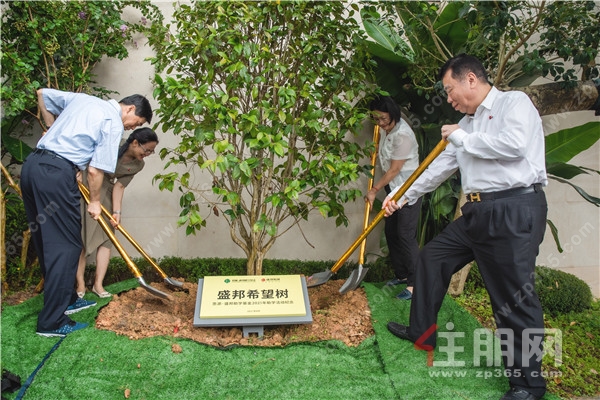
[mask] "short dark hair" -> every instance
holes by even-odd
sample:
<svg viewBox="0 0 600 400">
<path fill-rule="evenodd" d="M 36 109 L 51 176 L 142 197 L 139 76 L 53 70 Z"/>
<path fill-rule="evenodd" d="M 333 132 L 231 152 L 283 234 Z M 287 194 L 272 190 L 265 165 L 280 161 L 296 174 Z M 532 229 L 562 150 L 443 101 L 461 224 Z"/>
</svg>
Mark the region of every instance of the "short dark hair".
<svg viewBox="0 0 600 400">
<path fill-rule="evenodd" d="M 126 97 L 122 99 L 119 103 L 127 105 L 135 105 L 135 115 L 136 115 L 145 119 L 147 123 L 150 123 L 153 115 L 152 109 L 149 101 L 143 96 L 138 94 L 134 94 Z"/>
<path fill-rule="evenodd" d="M 401 111 L 399 107 L 396 103 L 390 96 L 385 96 L 379 95 L 371 101 L 369 106 L 371 111 L 375 111 L 375 110 L 388 113 L 393 121 L 397 123 L 401 120 Z"/>
<path fill-rule="evenodd" d="M 142 127 L 134 130 L 129 136 L 125 143 L 119 148 L 118 157 L 119 159 L 124 155 L 127 150 L 129 146 L 133 141 L 133 140 L 137 140 L 139 144 L 145 144 L 149 142 L 154 142 L 158 143 L 158 137 L 156 133 L 150 128 L 146 127 Z"/>
<path fill-rule="evenodd" d="M 480 60 L 473 56 L 462 53 L 448 60 L 442 67 L 437 78 L 441 81 L 450 69 L 451 71 L 451 77 L 454 79 L 459 80 L 466 76 L 470 72 L 474 73 L 480 81 L 488 83 L 488 75 L 483 65 Z"/>
</svg>

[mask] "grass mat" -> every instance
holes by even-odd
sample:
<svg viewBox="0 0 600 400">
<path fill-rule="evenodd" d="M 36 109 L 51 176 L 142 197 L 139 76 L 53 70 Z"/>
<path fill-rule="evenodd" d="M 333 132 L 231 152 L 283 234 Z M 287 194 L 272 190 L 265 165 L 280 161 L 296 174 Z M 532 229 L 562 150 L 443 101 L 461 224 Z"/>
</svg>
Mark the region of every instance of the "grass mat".
<svg viewBox="0 0 600 400">
<path fill-rule="evenodd" d="M 67 336 L 46 361 L 25 393 L 24 399 L 123 399 L 127 390 L 130 399 L 376 399 L 497 399 L 508 389 L 508 380 L 502 376 L 476 377 L 478 373 L 498 368 L 473 367 L 472 346 L 465 345 L 465 353 L 457 354 L 456 359 L 465 361 L 465 367 L 428 367 L 426 352 L 414 350 L 412 343 L 398 339 L 388 332 L 386 327 L 387 321 L 407 322 L 410 303 L 394 299 L 392 293 L 381 285 L 365 284 L 374 323 L 375 335 L 354 349 L 336 341 L 288 345 L 284 348 L 236 347 L 225 350 L 182 339 L 165 336 L 136 340 L 93 328 L 99 308 L 108 303 L 111 299 L 97 299 L 98 306 L 73 315 L 74 320 L 91 323 L 92 327 Z M 35 334 L 37 315 L 42 306 L 43 296 L 37 296 L 19 305 L 7 307 L 2 311 L 2 367 L 20 376 L 23 384 L 60 338 L 42 338 Z M 480 327 L 476 321 L 448 297 L 444 303 L 438 321 L 453 321 L 457 329 L 466 333 L 465 343 L 469 343 L 469 333 Z M 108 286 L 107 290 L 113 293 L 129 290 L 138 286 L 137 280 L 133 279 Z M 434 360 L 447 360 L 446 353 L 435 351 Z M 171 346 L 176 343 L 183 349 L 180 353 L 173 352 Z M 2 394 L 9 400 L 17 398 L 17 393 Z"/>
<path fill-rule="evenodd" d="M 487 357 L 479 358 L 481 366 L 474 366 L 475 333 L 482 329 L 478 321 L 447 295 L 438 314 L 438 335 L 437 346 L 429 363 L 433 364 L 428 367 L 428 355 L 426 351 L 416 349 L 413 343 L 397 338 L 387 330 L 387 323 L 391 321 L 409 325 L 410 301 L 401 301 L 393 298 L 404 289 L 406 285 L 401 285 L 396 288 L 390 288 L 382 283 L 376 284 L 364 283 L 372 314 L 373 324 L 384 368 L 390 379 L 399 399 L 499 399 L 510 387 L 500 359 L 494 359 L 493 354 L 489 354 L 492 366 L 486 368 Z M 558 398 L 550 394 L 545 394 L 545 400 Z M 452 344 L 446 339 L 447 335 L 454 337 Z"/>
</svg>

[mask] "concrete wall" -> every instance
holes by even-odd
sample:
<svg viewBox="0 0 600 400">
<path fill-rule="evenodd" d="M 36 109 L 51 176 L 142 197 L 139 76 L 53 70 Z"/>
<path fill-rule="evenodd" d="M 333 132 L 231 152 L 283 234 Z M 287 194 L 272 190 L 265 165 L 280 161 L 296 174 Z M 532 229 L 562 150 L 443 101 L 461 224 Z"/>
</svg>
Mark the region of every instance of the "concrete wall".
<svg viewBox="0 0 600 400">
<path fill-rule="evenodd" d="M 153 257 L 173 256 L 184 257 L 244 257 L 243 252 L 231 241 L 228 226 L 223 219 L 212 216 L 210 210 L 206 211 L 207 227 L 194 236 L 185 236 L 185 228 L 177 228 L 177 219 L 179 212 L 179 199 L 177 193 L 161 192 L 151 179 L 154 175 L 163 171 L 163 162 L 155 155 L 146 159 L 146 167 L 133 181 L 127 189 L 124 199 L 122 224 Z M 549 202 L 549 218 L 556 224 L 565 251 L 559 254 L 549 231 L 541 247 L 538 264 L 560 269 L 582 278 L 590 285 L 595 297 L 600 296 L 599 238 L 600 226 L 600 209 L 583 200 L 570 186 L 552 180 L 546 190 Z M 322 260 L 337 260 L 362 232 L 363 202 L 347 205 L 350 222 L 349 227 L 336 227 L 333 219 L 324 219 L 317 213 L 300 225 L 310 244 L 305 241 L 300 231 L 295 228 L 277 240 L 267 257 L 273 259 Z M 144 59 L 151 55 L 151 51 L 145 44 L 145 39 L 140 37 L 137 41 L 137 47 L 131 46 L 129 58 L 122 61 L 111 59 L 103 61 L 95 70 L 100 84 L 119 93 L 113 97 L 117 99 L 133 93 L 139 93 L 147 96 L 155 109 L 159 106 L 152 98 L 153 89 L 150 80 L 154 72 L 152 66 Z M 594 117 L 593 112 L 574 112 L 544 118 L 547 134 L 567 127 L 579 125 L 588 121 L 599 121 L 600 117 Z M 572 160 L 573 164 L 600 169 L 599 158 L 600 144 L 597 143 L 592 149 Z M 573 180 L 593 196 L 600 197 L 599 179 L 597 174 L 579 177 Z M 379 253 L 378 246 L 381 229 L 380 225 L 369 237 L 367 253 Z M 159 147 L 172 147 L 179 141 L 171 132 L 158 132 L 160 139 Z M 362 142 L 372 136 L 372 126 L 365 126 L 363 135 L 357 139 Z M 157 3 L 162 7 L 168 22 L 171 3 Z M 126 243 L 126 248 L 132 256 L 137 256 L 135 250 Z M 364 179 L 357 187 L 366 188 L 367 183 Z M 210 184 L 210 177 L 206 175 L 206 183 Z M 350 259 L 357 260 L 358 252 Z"/>
<path fill-rule="evenodd" d="M 556 225 L 563 252 L 559 252 L 548 228 L 537 259 L 538 265 L 543 265 L 576 275 L 589 284 L 595 297 L 600 297 L 600 252 L 599 248 L 600 238 L 600 209 L 583 199 L 571 186 L 551 179 L 546 190 L 549 207 L 548 218 Z M 552 115 L 543 118 L 546 134 L 579 125 L 591 121 L 600 121 L 600 117 L 595 117 L 593 112 L 586 111 Z M 600 142 L 597 142 L 594 146 L 571 160 L 571 164 L 600 170 Z M 596 197 L 600 197 L 600 178 L 596 173 L 573 178 L 570 182 L 582 188 L 589 194 Z"/>
</svg>

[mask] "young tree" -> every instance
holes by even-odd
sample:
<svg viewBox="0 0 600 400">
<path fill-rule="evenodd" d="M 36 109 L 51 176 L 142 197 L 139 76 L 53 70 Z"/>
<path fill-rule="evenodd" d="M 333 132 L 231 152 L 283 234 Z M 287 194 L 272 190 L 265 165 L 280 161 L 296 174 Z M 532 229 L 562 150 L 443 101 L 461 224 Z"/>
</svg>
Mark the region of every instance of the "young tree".
<svg viewBox="0 0 600 400">
<path fill-rule="evenodd" d="M 173 15 L 173 25 L 163 30 L 155 29 L 150 40 L 157 54 L 151 61 L 157 68 L 155 97 L 161 105 L 158 111 L 163 129 L 179 134 L 180 142 L 174 149 L 161 149 L 161 157 L 167 160 L 165 168 L 177 166 L 176 170 L 157 175 L 160 189 L 181 190 L 179 225 L 187 225 L 186 232 L 190 235 L 205 226 L 209 214 L 226 215 L 232 240 L 247 254 L 247 274 L 262 274 L 262 261 L 276 239 L 317 210 L 325 217 L 336 217 L 336 225 L 347 224 L 343 203 L 362 197 L 361 191 L 347 186 L 370 168 L 360 163 L 367 158 L 372 146 L 358 146 L 350 136 L 357 133 L 368 113 L 361 101 L 374 90 L 368 85 L 370 64 L 365 58 L 363 37 L 354 15 L 357 6 L 342 2 L 309 1 L 305 2 L 250 2 L 234 1 L 212 2 L 197 1 L 178 5 Z M 195 177 L 198 170 L 212 175 L 212 188 L 203 187 Z"/>
</svg>

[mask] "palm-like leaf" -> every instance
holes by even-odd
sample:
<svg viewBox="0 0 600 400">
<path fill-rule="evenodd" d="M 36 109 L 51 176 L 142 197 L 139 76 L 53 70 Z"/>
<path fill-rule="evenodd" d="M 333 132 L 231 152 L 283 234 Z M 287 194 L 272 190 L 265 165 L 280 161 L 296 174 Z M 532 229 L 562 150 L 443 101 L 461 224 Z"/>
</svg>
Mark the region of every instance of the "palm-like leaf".
<svg viewBox="0 0 600 400">
<path fill-rule="evenodd" d="M 546 147 L 546 156 L 547 172 L 550 178 L 569 185 L 575 189 L 585 200 L 597 206 L 600 206 L 600 199 L 590 195 L 584 190 L 568 180 L 572 178 L 588 171 L 600 172 L 589 168 L 579 167 L 566 163 L 571 159 L 578 154 L 586 150 L 596 143 L 600 138 L 600 122 L 590 122 L 583 125 L 559 131 L 545 137 Z"/>
<path fill-rule="evenodd" d="M 546 153 L 546 161 L 547 165 L 551 165 L 555 163 L 565 163 L 578 154 L 584 151 L 590 147 L 600 139 L 600 122 L 593 121 L 573 128 L 565 129 L 549 135 L 545 137 Z"/>
<path fill-rule="evenodd" d="M 590 195 L 584 190 L 580 187 L 565 179 L 560 178 L 555 176 L 549 176 L 549 178 L 553 179 L 558 181 L 569 185 L 575 189 L 584 199 L 598 207 L 600 206 L 600 198 Z"/>
<path fill-rule="evenodd" d="M 583 174 L 589 174 L 583 167 L 575 166 L 570 164 L 564 163 L 554 163 L 547 166 L 547 174 L 554 175 L 566 179 L 570 179 L 578 175 Z"/>
<path fill-rule="evenodd" d="M 371 54 L 384 60 L 403 67 L 414 63 L 414 53 L 408 45 L 387 21 L 372 18 L 366 13 L 362 13 L 363 23 L 366 32 L 375 42 L 368 42 L 368 50 Z"/>
</svg>

